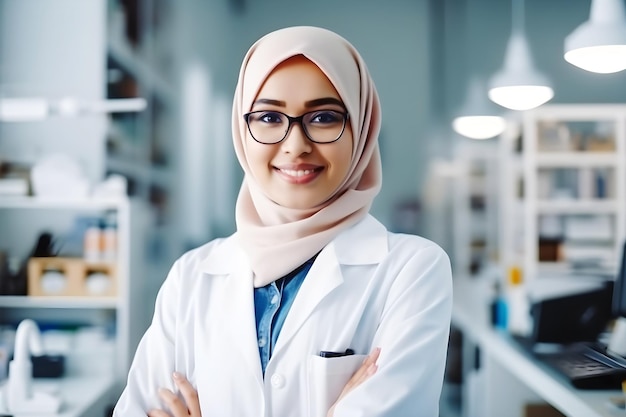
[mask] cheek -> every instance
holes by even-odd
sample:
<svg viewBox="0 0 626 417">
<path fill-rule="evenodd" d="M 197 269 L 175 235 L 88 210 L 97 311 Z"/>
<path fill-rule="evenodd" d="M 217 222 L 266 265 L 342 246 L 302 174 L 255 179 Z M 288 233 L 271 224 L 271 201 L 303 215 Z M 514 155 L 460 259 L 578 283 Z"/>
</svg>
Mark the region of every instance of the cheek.
<svg viewBox="0 0 626 417">
<path fill-rule="evenodd" d="M 347 175 L 351 165 L 352 157 L 352 143 L 346 143 L 342 144 L 336 148 L 330 153 L 326 155 L 326 159 L 330 162 L 333 169 L 333 174 L 335 178 L 335 181 L 340 182 L 344 180 Z"/>
<path fill-rule="evenodd" d="M 346 174 L 350 168 L 352 161 L 354 149 L 354 142 L 351 130 L 347 129 L 345 133 L 345 140 L 342 145 L 338 158 Z"/>
<path fill-rule="evenodd" d="M 253 174 L 256 176 L 267 170 L 273 154 L 272 146 L 260 144 L 249 138 L 246 145 L 246 156 L 249 167 Z"/>
</svg>

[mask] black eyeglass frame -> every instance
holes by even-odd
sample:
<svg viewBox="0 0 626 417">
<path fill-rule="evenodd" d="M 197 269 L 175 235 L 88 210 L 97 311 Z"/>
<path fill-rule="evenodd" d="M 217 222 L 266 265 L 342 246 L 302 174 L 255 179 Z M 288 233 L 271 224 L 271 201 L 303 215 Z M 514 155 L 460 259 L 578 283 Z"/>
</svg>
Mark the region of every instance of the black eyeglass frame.
<svg viewBox="0 0 626 417">
<path fill-rule="evenodd" d="M 261 144 L 272 145 L 280 143 L 285 140 L 289 133 L 291 128 L 294 123 L 299 123 L 308 140 L 317 144 L 329 144 L 338 141 L 342 136 L 345 131 L 346 126 L 349 119 L 349 113 L 335 110 L 326 110 L 328 111 L 332 111 L 341 114 L 343 117 L 343 125 L 341 131 L 336 139 L 326 142 L 320 142 L 313 139 L 303 123 L 304 117 L 312 113 L 324 112 L 325 110 L 315 110 L 304 113 L 302 115 L 295 117 L 290 116 L 280 111 L 272 110 L 270 111 L 264 110 L 245 113 L 243 116 L 250 134 L 255 141 Z M 262 142 L 257 139 L 252 132 L 249 122 L 250 115 L 257 113 L 277 113 L 284 116 L 288 119 L 288 125 L 284 135 L 281 139 L 275 142 Z"/>
</svg>

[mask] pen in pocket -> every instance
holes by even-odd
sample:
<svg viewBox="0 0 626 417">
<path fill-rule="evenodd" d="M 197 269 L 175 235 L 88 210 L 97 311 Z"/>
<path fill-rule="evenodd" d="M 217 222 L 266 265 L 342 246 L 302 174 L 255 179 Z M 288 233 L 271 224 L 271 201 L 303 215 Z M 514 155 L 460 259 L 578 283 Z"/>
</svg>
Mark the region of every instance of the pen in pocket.
<svg viewBox="0 0 626 417">
<path fill-rule="evenodd" d="M 348 349 L 344 352 L 320 351 L 318 356 L 322 357 L 329 358 L 347 356 L 353 355 L 355 354 L 354 350 L 350 349 Z"/>
</svg>

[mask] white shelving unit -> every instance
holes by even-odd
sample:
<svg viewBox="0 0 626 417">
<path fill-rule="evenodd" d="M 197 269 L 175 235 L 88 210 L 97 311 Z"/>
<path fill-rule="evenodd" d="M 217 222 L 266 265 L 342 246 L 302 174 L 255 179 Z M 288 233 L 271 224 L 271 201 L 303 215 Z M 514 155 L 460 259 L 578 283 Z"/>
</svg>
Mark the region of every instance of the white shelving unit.
<svg viewBox="0 0 626 417">
<path fill-rule="evenodd" d="M 34 163 L 50 153 L 65 153 L 79 162 L 92 186 L 98 183 L 108 174 L 131 167 L 129 177 L 136 177 L 141 189 L 136 198 L 45 199 L 31 196 L 0 196 L 0 251 L 22 264 L 26 261 L 40 234 L 47 231 L 60 238 L 73 227 L 75 216 L 95 217 L 114 211 L 117 223 L 117 257 L 114 262 L 116 285 L 115 295 L 30 296 L 21 291 L 0 294 L 0 325 L 13 326 L 26 317 L 33 319 L 49 328 L 98 327 L 108 339 L 98 360 L 89 359 L 86 376 L 98 379 L 102 372 L 117 381 L 113 396 L 102 401 L 115 400 L 124 383 L 136 345 L 149 323 L 154 293 L 167 271 L 145 271 L 154 259 L 170 260 L 161 251 L 149 258 L 145 235 L 155 229 L 149 205 L 160 205 L 159 195 L 150 194 L 154 187 L 172 192 L 174 167 L 163 164 L 154 168 L 151 157 L 156 146 L 162 146 L 159 153 L 175 157 L 167 145 L 174 143 L 176 120 L 174 91 L 165 81 L 159 62 L 144 60 L 156 43 L 168 50 L 175 50 L 161 38 L 143 44 L 140 50 L 118 41 L 108 25 L 108 4 L 125 4 L 152 15 L 159 0 L 59 0 L 52 3 L 12 2 L 10 7 L 0 7 L 2 24 L 20 41 L 0 54 L 1 61 L 9 64 L 1 72 L 0 87 L 19 85 L 20 89 L 6 88 L 6 98 L 0 99 L 0 122 L 3 132 L 0 148 L 0 163 L 19 169 L 20 178 L 26 178 Z M 134 76 L 142 87 L 133 94 L 110 95 L 114 74 L 109 62 L 115 62 Z M 107 138 L 119 137 L 127 158 L 117 158 L 107 153 Z M 119 103 L 134 104 L 144 97 L 148 104 L 146 111 L 134 114 L 120 113 Z M 137 129 L 124 130 L 120 120 L 132 120 Z M 140 22 L 156 27 L 157 20 L 148 15 Z M 85 391 L 101 392 L 99 387 L 84 386 Z M 32 99 L 29 106 L 23 107 L 24 98 Z M 154 282 L 147 285 L 147 277 L 155 277 Z M 16 107 L 20 123 L 15 123 Z"/>
<path fill-rule="evenodd" d="M 523 170 L 521 146 L 521 123 L 509 119 L 507 130 L 499 137 L 498 150 L 499 171 L 498 176 L 498 187 L 499 241 L 498 245 L 499 261 L 505 272 L 514 267 L 522 267 L 525 231 L 523 219 L 525 210 L 523 178 Z"/>
<path fill-rule="evenodd" d="M 555 277 L 576 272 L 595 274 L 599 273 L 612 274 L 616 272 L 626 231 L 626 105 L 591 105 L 547 105 L 525 113 L 523 124 L 523 162 L 524 206 L 523 223 L 525 232 L 523 254 L 523 271 L 528 280 Z"/>
<path fill-rule="evenodd" d="M 167 70 L 161 61 L 164 50 L 172 50 L 171 17 L 165 17 L 162 9 L 166 4 L 159 0 L 108 0 L 107 5 L 107 89 L 109 98 L 125 98 L 142 97 L 148 101 L 147 110 L 136 114 L 128 114 L 110 118 L 109 122 L 107 150 L 107 170 L 127 176 L 134 185 L 132 192 L 139 197 L 149 199 L 151 186 L 156 185 L 166 189 L 172 188 L 173 166 L 176 154 L 173 146 L 177 116 L 178 100 L 171 68 Z M 154 41 L 155 37 L 159 37 L 160 43 Z"/>
<path fill-rule="evenodd" d="M 148 60 L 135 52 L 128 44 L 128 43 L 121 35 L 109 36 L 108 42 L 107 53 L 125 69 L 139 78 L 143 84 L 145 88 L 155 91 L 166 99 L 172 102 L 176 100 L 176 94 L 172 86 L 171 82 L 169 82 L 149 64 Z"/>
<path fill-rule="evenodd" d="M 498 202 L 497 198 L 498 184 L 498 156 L 496 142 L 490 141 L 477 142 L 468 140 L 460 143 L 456 149 L 453 163 L 456 168 L 456 177 L 454 181 L 454 217 L 453 221 L 454 251 L 454 262 L 456 272 L 463 275 L 474 275 L 480 273 L 483 268 L 498 257 Z"/>
<path fill-rule="evenodd" d="M 62 240 L 75 216 L 100 216 L 108 212 L 115 212 L 117 224 L 117 254 L 114 261 L 115 269 L 116 294 L 111 296 L 58 296 L 0 295 L 0 309 L 4 325 L 29 317 L 38 316 L 60 325 L 65 323 L 80 322 L 85 325 L 106 325 L 113 329 L 113 336 L 115 347 L 115 355 L 110 366 L 115 376 L 121 383 L 125 378 L 136 343 L 136 337 L 132 334 L 131 316 L 132 312 L 131 294 L 136 293 L 142 282 L 138 277 L 131 278 L 130 255 L 131 245 L 130 241 L 131 205 L 127 198 L 111 199 L 57 200 L 32 197 L 1 197 L 0 202 L 0 247 L 11 255 L 23 261 L 28 257 L 29 251 L 24 249 L 34 244 L 39 234 L 45 231 L 52 233 L 55 238 Z"/>
<path fill-rule="evenodd" d="M 146 203 L 149 221 L 146 229 L 148 249 L 145 262 L 151 276 L 156 278 L 149 295 L 155 295 L 156 289 L 165 277 L 173 261 L 182 251 L 180 220 L 177 207 L 179 184 L 178 170 L 179 112 L 179 101 L 175 74 L 177 61 L 173 55 L 177 51 L 173 29 L 175 17 L 172 3 L 167 0 L 107 0 L 107 34 L 106 38 L 107 86 L 109 98 L 122 98 L 143 97 L 148 103 L 145 111 L 135 114 L 115 115 L 109 118 L 105 163 L 107 173 L 121 175 L 127 178 L 129 195 Z"/>
</svg>

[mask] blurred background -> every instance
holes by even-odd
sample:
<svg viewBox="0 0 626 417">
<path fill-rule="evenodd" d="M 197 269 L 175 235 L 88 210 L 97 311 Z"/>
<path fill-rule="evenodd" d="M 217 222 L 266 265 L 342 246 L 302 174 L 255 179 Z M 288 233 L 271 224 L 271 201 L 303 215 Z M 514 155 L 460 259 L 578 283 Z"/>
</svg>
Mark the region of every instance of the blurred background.
<svg viewBox="0 0 626 417">
<path fill-rule="evenodd" d="M 3 270 L 2 324 L 14 326 L 21 318 L 43 316 L 56 323 L 75 322 L 82 313 L 118 336 L 113 348 L 127 360 L 150 319 L 155 296 L 173 261 L 188 249 L 235 231 L 234 206 L 242 176 L 233 151 L 230 130 L 232 98 L 241 61 L 250 44 L 266 33 L 285 26 L 312 25 L 327 27 L 348 39 L 361 52 L 375 80 L 382 101 L 383 121 L 380 142 L 383 165 L 383 187 L 371 210 L 390 230 L 425 235 L 444 247 L 453 261 L 455 277 L 497 273 L 502 281 L 512 266 L 537 275 L 540 262 L 560 263 L 564 258 L 549 253 L 564 249 L 563 221 L 556 206 L 536 218 L 514 208 L 524 196 L 519 187 L 555 187 L 544 193 L 564 195 L 573 180 L 578 193 L 582 185 L 557 161 L 561 170 L 546 180 L 546 169 L 521 161 L 532 149 L 523 145 L 529 128 L 570 144 L 581 137 L 617 156 L 607 175 L 612 205 L 599 207 L 607 221 L 595 217 L 577 230 L 608 227 L 611 236 L 598 245 L 583 247 L 584 255 L 600 249 L 607 271 L 615 272 L 624 231 L 624 121 L 626 117 L 626 71 L 600 75 L 572 65 L 563 58 L 565 38 L 590 17 L 590 0 L 386 0 L 319 0 L 314 2 L 277 0 L 0 0 L 0 259 Z M 531 62 L 553 90 L 553 96 L 544 106 L 555 111 L 515 110 L 488 102 L 505 123 L 502 130 L 480 141 L 454 131 L 454 118 L 481 109 L 490 85 L 510 54 L 512 34 L 524 34 L 525 59 L 509 58 L 518 69 Z M 25 288 L 26 268 L 38 277 L 68 266 L 27 265 L 33 256 L 85 257 L 90 249 L 86 234 L 94 224 L 100 242 L 107 230 L 114 230 L 113 270 L 88 265 L 78 281 L 95 273 L 117 277 L 117 289 L 106 293 L 85 293 L 81 289 L 50 301 L 56 284 L 51 279 L 33 303 L 33 287 Z M 597 187 L 586 191 L 601 199 L 598 181 L 605 171 L 587 170 L 585 176 Z M 474 86 L 479 101 L 469 100 Z M 532 250 L 542 251 L 539 260 Z"/>
</svg>

